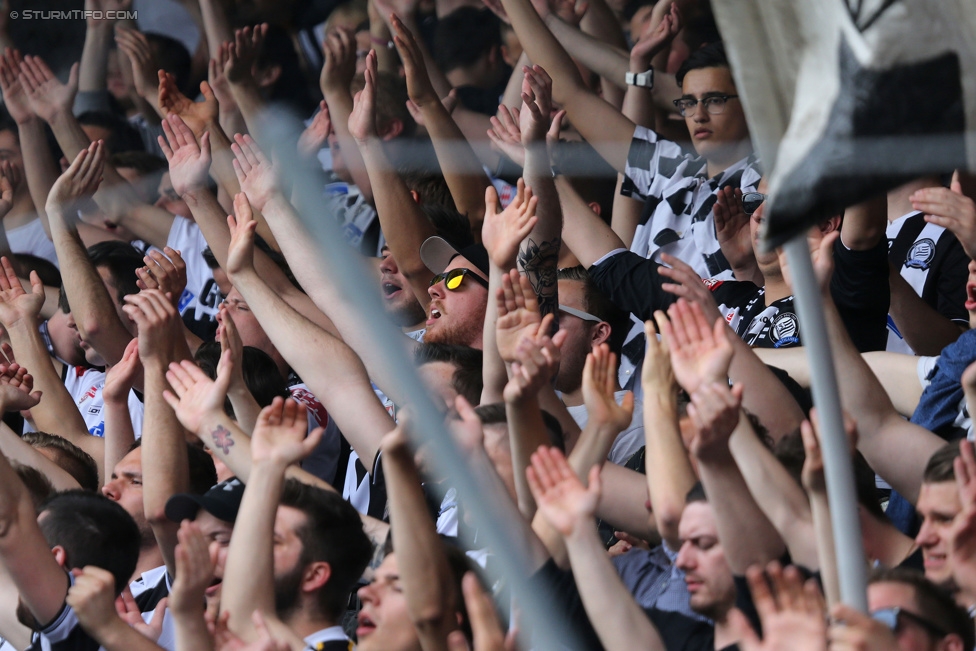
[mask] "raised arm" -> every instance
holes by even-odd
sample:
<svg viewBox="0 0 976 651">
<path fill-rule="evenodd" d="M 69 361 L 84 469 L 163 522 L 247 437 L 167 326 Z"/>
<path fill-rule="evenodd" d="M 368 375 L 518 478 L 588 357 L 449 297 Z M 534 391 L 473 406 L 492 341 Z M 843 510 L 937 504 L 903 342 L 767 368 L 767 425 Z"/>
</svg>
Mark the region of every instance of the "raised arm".
<svg viewBox="0 0 976 651">
<path fill-rule="evenodd" d="M 94 193 L 100 180 L 106 151 L 101 141 L 96 141 L 77 155 L 69 168 L 54 185 L 48 198 L 46 209 L 49 218 L 53 240 L 62 269 L 65 292 L 72 307 L 72 313 L 80 334 L 110 365 L 120 361 L 132 336 L 119 317 L 116 306 L 99 273 L 91 262 L 77 229 L 77 203 Z"/>
<path fill-rule="evenodd" d="M 666 339 L 657 337 L 657 329 L 651 320 L 645 323 L 646 347 L 644 364 L 642 368 L 642 384 L 644 392 L 643 407 L 646 447 L 645 452 L 645 467 L 652 512 L 659 532 L 671 551 L 677 551 L 681 545 L 678 527 L 685 503 L 685 497 L 697 481 L 682 439 L 678 418 L 677 394 L 678 385 L 674 378 Z M 654 315 L 660 325 L 666 318 L 662 311 Z"/>
<path fill-rule="evenodd" d="M 373 195 L 380 224 L 390 250 L 420 303 L 424 307 L 431 301 L 427 290 L 433 274 L 424 264 L 420 256 L 420 248 L 424 241 L 436 232 L 412 197 L 406 185 L 396 171 L 385 150 L 376 128 L 375 83 L 376 66 L 375 53 L 367 55 L 364 90 L 357 95 L 354 109 L 348 120 L 348 128 L 357 145 L 375 190 Z M 338 119 L 333 111 L 333 120 Z"/>
<path fill-rule="evenodd" d="M 843 370 L 837 376 L 843 406 L 857 421 L 860 435 L 858 447 L 872 468 L 896 490 L 912 503 L 917 499 L 925 466 L 932 453 L 944 445 L 944 441 L 928 430 L 903 419 L 896 411 L 882 386 L 856 349 L 833 302 L 829 289 L 833 266 L 831 248 L 834 238 L 824 238 L 815 258 L 815 270 L 818 275 L 834 360 L 835 368 Z"/>
<path fill-rule="evenodd" d="M 535 211 L 536 201 L 532 198 L 531 189 L 526 188 L 523 179 L 518 179 L 516 196 L 505 210 L 499 212 L 499 198 L 493 186 L 487 189 L 485 195 L 486 206 L 485 219 L 482 229 L 482 242 L 489 254 L 489 299 L 486 311 L 483 338 L 483 387 L 481 404 L 490 404 L 500 400 L 508 378 L 506 364 L 499 352 L 496 337 L 496 327 L 501 314 L 507 314 L 506 300 L 489 300 L 493 296 L 505 299 L 506 291 L 503 287 L 503 277 L 514 267 L 518 248 L 536 222 Z M 513 289 L 517 279 L 509 274 Z"/>
<path fill-rule="evenodd" d="M 559 199 L 553 182 L 546 137 L 551 125 L 551 78 L 540 66 L 525 69 L 522 92 L 523 105 L 520 115 L 520 126 L 525 154 L 524 178 L 538 200 L 537 212 L 538 220 L 530 233 L 521 245 L 517 259 L 519 270 L 525 274 L 539 299 L 540 312 L 543 316 L 556 312 L 558 305 L 558 289 L 556 274 L 563 222 Z"/>
<path fill-rule="evenodd" d="M 108 369 L 102 393 L 104 401 L 104 468 L 112 469 L 127 454 L 135 440 L 135 435 L 128 403 L 130 392 L 137 377 L 142 374 L 142 366 L 139 357 L 139 339 L 132 339 L 128 344 L 120 362 Z"/>
<path fill-rule="evenodd" d="M 656 629 L 621 581 L 597 533 L 593 518 L 601 491 L 600 475 L 596 466 L 590 471 L 586 488 L 559 451 L 551 448 L 541 448 L 533 455 L 532 466 L 528 472 L 529 483 L 541 513 L 564 538 L 573 572 L 584 607 L 604 647 L 610 649 L 646 649 L 654 651 L 663 651 L 665 646 Z"/>
<path fill-rule="evenodd" d="M 480 237 L 481 225 L 485 211 L 484 197 L 485 189 L 491 184 L 477 156 L 434 90 L 417 39 L 395 15 L 390 21 L 395 31 L 394 42 L 402 60 L 410 99 L 420 110 L 446 182 L 459 212 L 467 216 L 476 240 Z"/>
<path fill-rule="evenodd" d="M 153 531 L 168 571 L 175 576 L 175 553 L 178 525 L 166 517 L 165 510 L 166 503 L 174 494 L 187 492 L 190 488 L 189 465 L 184 431 L 172 409 L 166 403 L 162 394 L 168 387 L 165 376 L 170 363 L 189 358 L 189 353 L 182 335 L 182 322 L 178 312 L 169 299 L 158 290 L 148 290 L 126 297 L 125 313 L 137 324 L 139 338 L 139 354 L 144 370 L 145 411 L 142 444 L 143 454 L 153 462 L 143 466 L 143 503 L 145 516 Z"/>
<path fill-rule="evenodd" d="M 258 637 L 250 615 L 256 610 L 269 620 L 275 617 L 273 550 L 275 517 L 285 481 L 286 469 L 309 455 L 321 439 L 323 429 L 317 428 L 306 437 L 307 425 L 304 408 L 293 400 L 276 397 L 272 405 L 263 409 L 252 438 L 252 469 L 235 523 L 235 535 L 232 539 L 225 566 L 221 604 L 222 609 L 230 613 L 229 629 L 247 642 Z M 287 629 L 274 620 L 273 629 Z"/>
<path fill-rule="evenodd" d="M 730 436 L 755 436 L 741 407 L 741 384 L 731 390 L 720 382 L 703 383 L 692 395 L 688 411 L 698 431 L 692 445 L 692 452 L 698 460 L 701 480 L 716 515 L 716 524 L 722 546 L 733 574 L 743 575 L 748 567 L 757 563 L 763 564 L 781 557 L 786 548 L 780 536 L 754 499 L 730 449 Z"/>
<path fill-rule="evenodd" d="M 628 150 L 634 133 L 635 125 L 615 108 L 600 98 L 586 87 L 574 62 L 553 35 L 529 0 L 503 0 L 503 5 L 521 42 L 531 61 L 546 70 L 553 80 L 553 99 L 564 106 L 571 121 L 607 162 L 620 172 L 624 171 Z"/>
<path fill-rule="evenodd" d="M 456 610 L 462 595 L 456 594 L 451 575 L 451 571 L 423 492 L 421 476 L 414 462 L 414 455 L 404 430 L 401 425 L 384 437 L 382 462 L 387 489 L 393 543 L 396 551 L 401 586 L 406 597 L 408 613 L 419 635 L 421 647 L 424 651 L 446 651 L 447 635 L 457 627 Z"/>
<path fill-rule="evenodd" d="M 226 270 L 235 286 L 240 292 L 281 354 L 321 400 L 367 467 L 372 467 L 381 438 L 393 425 L 391 418 L 377 398 L 363 364 L 352 349 L 311 322 L 289 306 L 260 278 L 253 265 L 253 224 L 245 195 L 239 194 L 235 199 L 237 219 L 230 219 L 234 236 Z"/>
<path fill-rule="evenodd" d="M 92 456 L 98 466 L 100 481 L 105 479 L 104 456 L 104 441 L 89 434 L 81 415 L 55 369 L 38 329 L 39 323 L 38 313 L 44 299 L 42 284 L 35 271 L 31 275 L 31 294 L 24 291 L 9 260 L 3 257 L 0 261 L 4 273 L 0 274 L 0 319 L 10 338 L 11 344 L 20 363 L 32 370 L 35 386 L 44 395 L 42 405 L 31 412 L 39 430 L 60 434 Z"/>
</svg>

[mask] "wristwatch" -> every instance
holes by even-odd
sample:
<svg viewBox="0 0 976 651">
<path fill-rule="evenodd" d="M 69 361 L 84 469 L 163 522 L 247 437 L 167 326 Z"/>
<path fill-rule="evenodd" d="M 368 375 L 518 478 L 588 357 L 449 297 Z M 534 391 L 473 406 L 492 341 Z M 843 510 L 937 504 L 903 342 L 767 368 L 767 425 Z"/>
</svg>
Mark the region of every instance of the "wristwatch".
<svg viewBox="0 0 976 651">
<path fill-rule="evenodd" d="M 629 85 L 652 89 L 654 84 L 654 69 L 648 69 L 647 71 L 640 73 L 627 72 L 625 76 L 625 82 Z"/>
</svg>

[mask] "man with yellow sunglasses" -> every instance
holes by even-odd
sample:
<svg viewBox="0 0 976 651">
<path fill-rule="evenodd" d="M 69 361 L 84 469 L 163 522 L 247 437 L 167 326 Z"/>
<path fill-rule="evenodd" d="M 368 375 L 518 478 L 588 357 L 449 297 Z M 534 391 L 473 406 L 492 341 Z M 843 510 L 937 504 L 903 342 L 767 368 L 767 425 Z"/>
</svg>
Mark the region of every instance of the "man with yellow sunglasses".
<svg viewBox="0 0 976 651">
<path fill-rule="evenodd" d="M 487 250 L 480 244 L 471 244 L 458 250 L 441 237 L 435 236 L 426 239 L 421 248 L 421 257 L 425 265 L 435 274 L 428 289 L 431 300 L 429 305 L 424 341 L 431 343 L 445 343 L 482 348 L 482 336 L 488 297 L 488 278 L 489 260 Z"/>
</svg>

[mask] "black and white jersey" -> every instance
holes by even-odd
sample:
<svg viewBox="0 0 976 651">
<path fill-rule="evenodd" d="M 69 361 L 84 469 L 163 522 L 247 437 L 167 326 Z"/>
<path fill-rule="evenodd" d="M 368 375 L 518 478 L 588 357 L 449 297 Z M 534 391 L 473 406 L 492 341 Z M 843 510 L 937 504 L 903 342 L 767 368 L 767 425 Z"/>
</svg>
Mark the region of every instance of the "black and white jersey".
<svg viewBox="0 0 976 651">
<path fill-rule="evenodd" d="M 953 233 L 940 226 L 926 222 L 922 212 L 912 212 L 890 223 L 887 228 L 890 262 L 905 280 L 927 304 L 943 316 L 962 325 L 968 325 L 968 314 L 965 308 L 969 258 Z M 889 315 L 887 351 L 914 354 L 913 350 L 904 340 L 893 320 Z"/>
<path fill-rule="evenodd" d="M 712 211 L 719 189 L 730 186 L 753 192 L 761 177 L 756 156 L 751 154 L 709 180 L 705 158 L 687 153 L 676 143 L 662 139 L 652 130 L 638 126 L 635 131 L 625 166 L 625 178 L 620 192 L 624 195 L 644 201 L 644 207 L 630 250 L 644 257 L 657 259 L 662 251 L 678 258 L 692 266 L 701 277 L 732 278 L 730 266 L 722 254 L 715 233 Z"/>
</svg>

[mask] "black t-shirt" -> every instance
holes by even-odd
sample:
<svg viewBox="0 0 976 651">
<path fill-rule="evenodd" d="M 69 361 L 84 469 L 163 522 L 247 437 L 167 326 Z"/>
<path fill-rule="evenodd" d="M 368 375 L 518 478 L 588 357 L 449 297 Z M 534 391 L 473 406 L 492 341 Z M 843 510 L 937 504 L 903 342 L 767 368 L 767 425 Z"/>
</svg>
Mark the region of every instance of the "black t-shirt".
<svg viewBox="0 0 976 651">
<path fill-rule="evenodd" d="M 890 300 L 886 243 L 882 239 L 874 249 L 866 251 L 850 251 L 838 239 L 834 247 L 835 270 L 831 282 L 832 295 L 850 336 L 860 351 L 884 350 L 887 339 L 886 318 Z M 720 311 L 737 334 L 751 346 L 776 348 L 802 345 L 798 318 L 795 313 L 792 295 L 766 306 L 764 290 L 749 281 L 725 281 L 707 278 L 704 283 L 712 292 Z M 655 310 L 665 310 L 676 298 L 661 288 L 662 283 L 670 281 L 659 274 L 660 263 L 628 251 L 616 254 L 589 268 L 589 272 L 597 286 L 619 307 L 629 311 L 642 320 L 651 319 Z"/>
<path fill-rule="evenodd" d="M 656 608 L 643 609 L 657 630 L 667 651 L 714 651 L 714 627 L 708 623 L 693 619 L 678 612 L 661 610 Z"/>
</svg>

